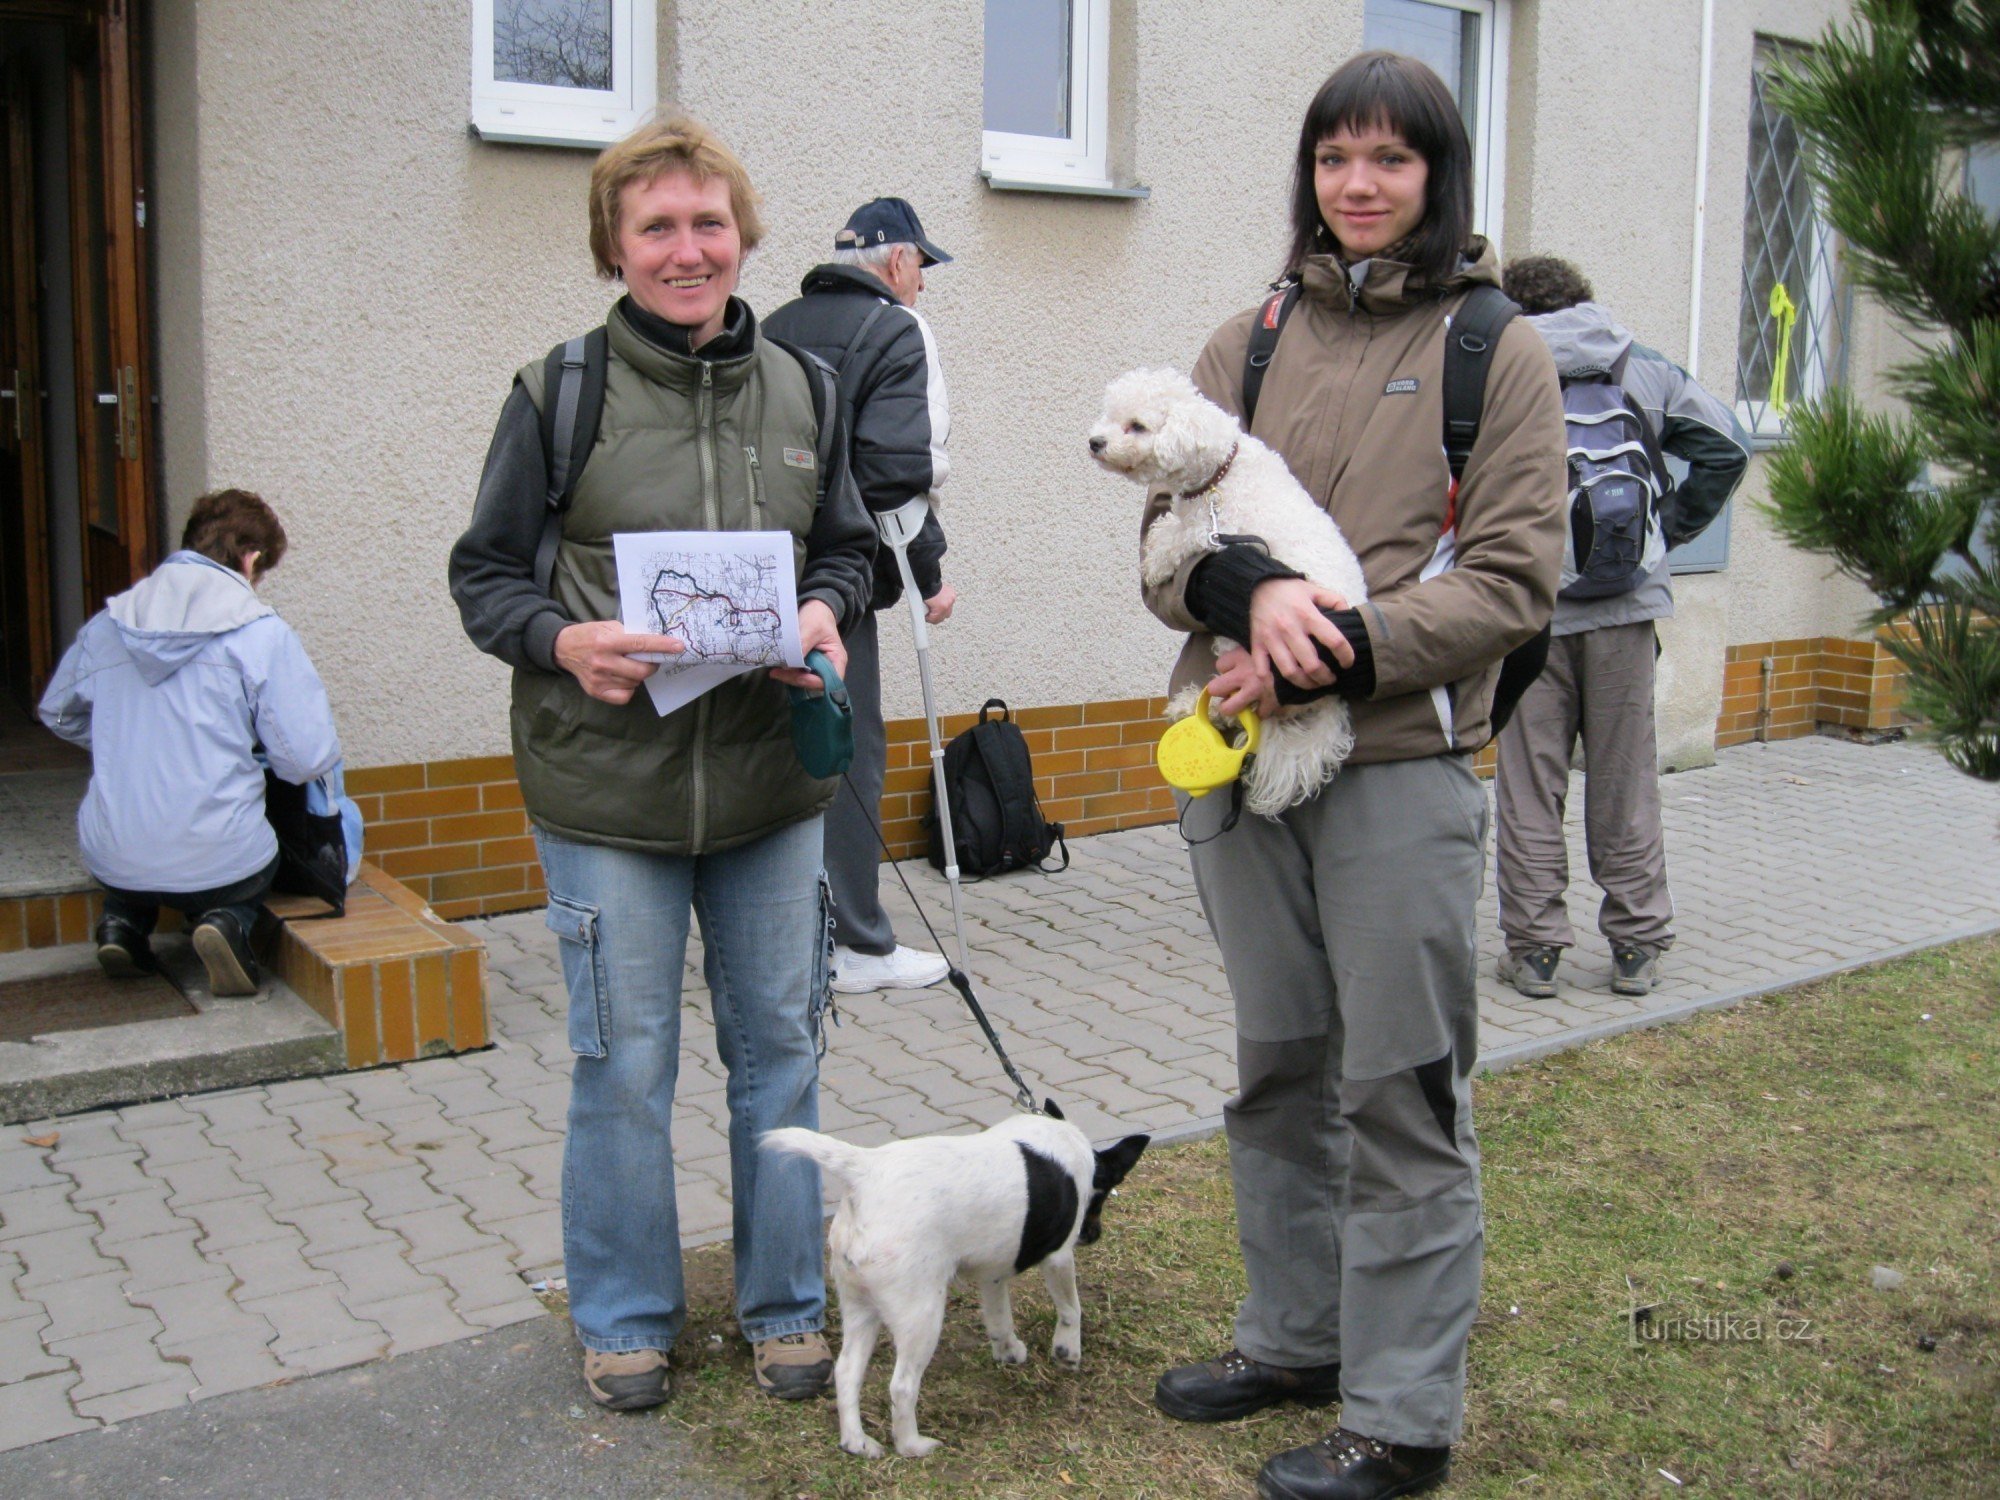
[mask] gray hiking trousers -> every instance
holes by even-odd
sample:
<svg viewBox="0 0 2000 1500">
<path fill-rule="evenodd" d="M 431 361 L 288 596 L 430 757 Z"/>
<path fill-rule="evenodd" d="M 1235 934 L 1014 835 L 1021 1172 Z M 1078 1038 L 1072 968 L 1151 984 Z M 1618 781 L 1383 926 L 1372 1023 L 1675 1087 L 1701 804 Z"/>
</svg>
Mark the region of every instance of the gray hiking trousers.
<svg viewBox="0 0 2000 1500">
<path fill-rule="evenodd" d="M 1585 751 L 1585 827 L 1590 875 L 1603 891 L 1598 927 L 1609 942 L 1659 953 L 1673 944 L 1673 905 L 1668 885 L 1661 812 L 1654 709 L 1656 638 L 1651 620 L 1555 637 L 1542 675 L 1527 690 L 1498 742 L 1496 799 L 1498 915 L 1507 946 L 1515 954 L 1536 946 L 1568 948 L 1576 941 L 1565 903 L 1570 871 L 1564 821 L 1572 752 L 1580 734 Z"/>
<path fill-rule="evenodd" d="M 1191 849 L 1196 885 L 1221 952 L 1237 1010 L 1239 1094 L 1224 1107 L 1248 1292 L 1235 1319 L 1236 1346 L 1257 1361 L 1291 1368 L 1341 1362 L 1342 1426 L 1382 1441 L 1436 1447 L 1456 1442 L 1462 1430 L 1466 1343 L 1478 1302 L 1483 1250 L 1482 1210 L 1469 1083 L 1477 1052 L 1475 909 L 1482 881 L 1487 808 L 1467 756 L 1445 756 L 1345 768 L 1320 795 L 1274 819 L 1245 815 L 1235 830 Z M 1194 841 L 1220 827 L 1227 794 L 1216 793 L 1188 811 L 1183 826 Z"/>
<path fill-rule="evenodd" d="M 876 825 L 886 771 L 886 732 L 882 714 L 878 631 L 875 611 L 868 611 L 842 636 L 849 658 L 844 679 L 853 709 L 854 759 L 825 816 L 824 863 L 834 903 L 835 942 L 866 955 L 886 955 L 896 948 L 895 932 L 879 897 L 882 849 Z"/>
</svg>

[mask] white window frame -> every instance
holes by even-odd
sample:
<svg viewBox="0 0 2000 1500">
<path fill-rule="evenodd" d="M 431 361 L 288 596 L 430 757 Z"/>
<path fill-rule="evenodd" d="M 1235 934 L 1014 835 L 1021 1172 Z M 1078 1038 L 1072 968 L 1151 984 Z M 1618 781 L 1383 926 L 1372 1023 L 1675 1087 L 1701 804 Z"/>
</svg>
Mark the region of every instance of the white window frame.
<svg viewBox="0 0 2000 1500">
<path fill-rule="evenodd" d="M 1441 8 L 1468 12 L 1481 17 L 1479 54 L 1476 65 L 1480 89 L 1479 105 L 1475 112 L 1473 229 L 1499 247 L 1502 238 L 1504 211 L 1504 179 L 1506 163 L 1507 63 L 1511 48 L 1511 5 L 1508 0 L 1421 0 Z"/>
<path fill-rule="evenodd" d="M 1108 174 L 1110 0 L 1072 0 L 1070 60 L 1070 117 L 1073 134 L 1066 138 L 983 130 L 982 173 L 994 186 L 1043 187 L 1081 191 L 1114 189 Z"/>
<path fill-rule="evenodd" d="M 652 111 L 657 95 L 656 33 L 658 0 L 611 0 L 613 85 L 608 91 L 495 80 L 494 73 L 495 0 L 472 0 L 471 125 L 483 140 L 527 144 L 600 148 L 619 140 Z"/>
</svg>

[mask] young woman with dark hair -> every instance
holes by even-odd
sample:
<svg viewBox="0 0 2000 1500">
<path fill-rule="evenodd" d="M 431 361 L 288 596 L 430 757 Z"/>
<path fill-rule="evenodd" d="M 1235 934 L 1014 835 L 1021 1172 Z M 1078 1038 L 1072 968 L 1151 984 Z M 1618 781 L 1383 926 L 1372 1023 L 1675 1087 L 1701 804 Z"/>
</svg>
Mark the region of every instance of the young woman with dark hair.
<svg viewBox="0 0 2000 1500">
<path fill-rule="evenodd" d="M 1488 810 L 1470 760 L 1488 738 L 1499 661 L 1550 619 L 1564 530 L 1564 426 L 1555 372 L 1542 341 L 1516 319 L 1495 340 L 1479 435 L 1457 484 L 1444 459 L 1441 385 L 1447 330 L 1471 289 L 1499 282 L 1496 256 L 1471 230 L 1470 150 L 1451 95 L 1423 63 L 1379 51 L 1354 58 L 1318 90 L 1300 133 L 1288 267 L 1302 291 L 1265 372 L 1252 426 L 1337 521 L 1363 562 L 1370 598 L 1360 609 L 1303 579 L 1252 543 L 1233 538 L 1146 596 L 1156 616 L 1189 635 L 1168 691 L 1203 682 L 1224 711 L 1282 712 L 1279 701 L 1335 691 L 1350 700 L 1356 749 L 1332 784 L 1276 817 L 1247 816 L 1225 830 L 1220 797 L 1185 810 L 1197 887 L 1221 950 L 1236 1006 L 1240 1090 L 1225 1112 L 1248 1289 L 1226 1354 L 1165 1372 L 1155 1398 L 1168 1415 L 1193 1422 L 1233 1419 L 1282 1401 L 1343 1405 L 1340 1426 L 1322 1442 L 1274 1456 L 1258 1477 L 1261 1495 L 1319 1500 L 1410 1494 L 1442 1482 L 1462 1424 L 1465 1347 L 1478 1299 L 1483 1234 L 1469 1083 L 1478 1045 L 1474 925 Z M 1193 375 L 1203 392 L 1238 415 L 1254 308 L 1213 335 Z M 1217 658 L 1217 634 L 1249 644 Z"/>
</svg>

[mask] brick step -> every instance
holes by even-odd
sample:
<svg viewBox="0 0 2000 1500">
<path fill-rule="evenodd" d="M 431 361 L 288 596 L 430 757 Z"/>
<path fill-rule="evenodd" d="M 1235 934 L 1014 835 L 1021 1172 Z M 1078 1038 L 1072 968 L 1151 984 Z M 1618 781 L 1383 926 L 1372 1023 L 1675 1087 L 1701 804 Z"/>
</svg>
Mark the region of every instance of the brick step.
<svg viewBox="0 0 2000 1500">
<path fill-rule="evenodd" d="M 327 909 L 314 898 L 273 896 L 265 905 L 282 923 L 267 961 L 283 981 L 344 1036 L 348 1068 L 361 1068 L 480 1048 L 488 1044 L 485 998 L 486 954 L 481 941 L 437 917 L 423 899 L 370 863 L 364 862 L 340 918 L 314 916 Z"/>
</svg>

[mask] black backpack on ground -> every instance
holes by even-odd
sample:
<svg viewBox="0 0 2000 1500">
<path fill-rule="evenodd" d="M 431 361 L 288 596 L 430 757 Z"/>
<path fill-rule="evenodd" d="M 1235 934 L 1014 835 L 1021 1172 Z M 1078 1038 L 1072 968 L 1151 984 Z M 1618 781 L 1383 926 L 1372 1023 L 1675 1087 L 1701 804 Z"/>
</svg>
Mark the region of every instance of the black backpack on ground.
<svg viewBox="0 0 2000 1500">
<path fill-rule="evenodd" d="M 961 874 L 977 879 L 1025 867 L 1049 873 L 1068 868 L 1069 859 L 1062 826 L 1044 820 L 1035 791 L 1031 758 L 1024 738 L 1003 700 L 994 698 L 983 704 L 978 722 L 954 738 L 944 749 L 943 772 Z M 941 823 L 934 805 L 926 818 L 930 863 L 941 871 L 946 865 Z M 1052 868 L 1046 863 L 1052 848 L 1059 852 L 1061 862 Z M 987 717 L 997 707 L 999 718 Z"/>
<path fill-rule="evenodd" d="M 1442 380 L 1443 442 L 1451 477 L 1448 520 L 1455 521 L 1456 490 L 1480 430 L 1486 380 L 1500 333 L 1521 309 L 1496 287 L 1482 283 L 1469 291 L 1447 328 Z M 1296 280 L 1277 285 L 1253 322 L 1242 381 L 1242 427 L 1248 432 L 1265 374 L 1285 324 L 1302 290 Z M 1492 736 L 1498 737 L 1521 698 L 1546 663 L 1553 627 L 1545 624 L 1539 634 L 1504 657 L 1490 715 Z"/>
</svg>

